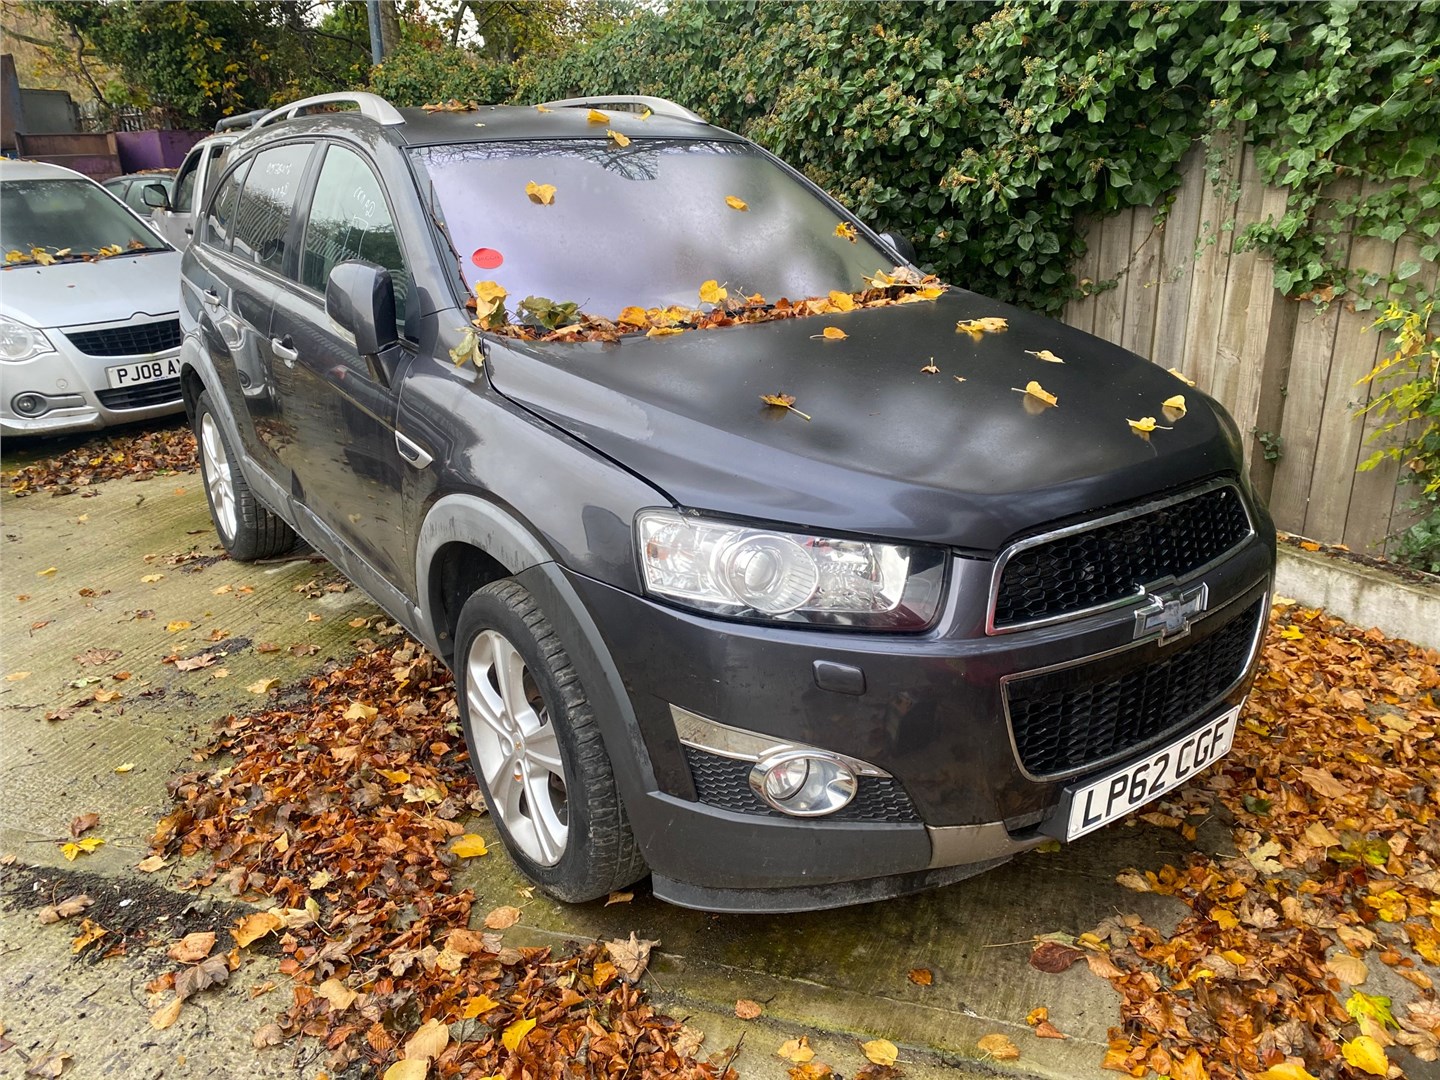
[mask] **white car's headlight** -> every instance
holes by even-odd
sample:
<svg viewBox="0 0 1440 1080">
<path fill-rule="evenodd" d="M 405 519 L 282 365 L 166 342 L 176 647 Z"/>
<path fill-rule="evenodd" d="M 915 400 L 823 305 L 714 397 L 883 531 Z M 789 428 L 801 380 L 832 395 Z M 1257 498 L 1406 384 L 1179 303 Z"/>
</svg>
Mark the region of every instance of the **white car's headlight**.
<svg viewBox="0 0 1440 1080">
<path fill-rule="evenodd" d="M 638 543 L 646 588 L 650 593 L 700 610 L 746 619 L 885 630 L 920 630 L 930 625 L 938 612 L 944 581 L 944 554 L 936 549 L 800 534 L 697 517 L 670 510 L 646 510 L 637 515 Z"/>
<path fill-rule="evenodd" d="M 43 332 L 7 317 L 0 316 L 0 362 L 22 362 L 41 354 L 54 351 L 53 347 Z"/>
</svg>

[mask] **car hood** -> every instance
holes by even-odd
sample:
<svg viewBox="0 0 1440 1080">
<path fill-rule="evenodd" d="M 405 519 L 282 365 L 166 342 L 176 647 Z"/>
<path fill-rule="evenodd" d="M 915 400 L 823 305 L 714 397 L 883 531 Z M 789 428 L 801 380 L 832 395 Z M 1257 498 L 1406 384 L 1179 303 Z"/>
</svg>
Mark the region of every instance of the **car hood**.
<svg viewBox="0 0 1440 1080">
<path fill-rule="evenodd" d="M 142 254 L 116 256 L 91 262 L 67 262 L 46 266 L 20 265 L 0 271 L 0 311 L 36 328 L 60 328 L 126 320 L 139 313 L 154 316 L 178 312 L 180 252 L 165 251 Z"/>
<path fill-rule="evenodd" d="M 1114 505 L 1241 468 L 1239 433 L 1214 401 L 1139 356 L 1060 323 L 960 290 L 951 290 L 937 301 L 610 343 L 539 344 L 506 342 L 493 349 L 487 367 L 498 391 L 620 463 L 687 507 L 805 527 L 943 544 L 985 553 L 1040 524 Z M 958 319 L 1004 316 L 1009 330 L 973 338 L 955 329 Z M 761 394 L 788 394 L 810 418 L 762 403 Z M 1035 379 L 1059 404 L 1046 408 L 1019 390 Z M 1184 393 L 1188 412 L 1173 422 L 1164 417 L 1163 400 Z M 1126 421 L 1149 416 L 1170 428 L 1141 436 Z M 831 325 L 846 332 L 845 340 L 823 340 L 820 332 Z M 1030 354 L 1047 350 L 1065 363 L 1046 362 Z"/>
</svg>

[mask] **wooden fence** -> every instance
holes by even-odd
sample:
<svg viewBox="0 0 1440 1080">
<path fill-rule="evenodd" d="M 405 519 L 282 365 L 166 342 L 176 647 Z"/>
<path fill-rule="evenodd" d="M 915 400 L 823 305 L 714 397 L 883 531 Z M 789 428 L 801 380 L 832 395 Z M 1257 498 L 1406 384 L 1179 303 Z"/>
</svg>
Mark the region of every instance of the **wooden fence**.
<svg viewBox="0 0 1440 1080">
<path fill-rule="evenodd" d="M 1272 285 L 1273 261 L 1254 252 L 1235 252 L 1233 240 L 1249 225 L 1285 213 L 1286 191 L 1261 183 L 1251 149 L 1230 153 L 1215 183 L 1207 175 L 1203 149 L 1196 148 L 1183 164 L 1184 181 L 1163 226 L 1156 227 L 1152 208 L 1125 210 L 1089 227 L 1089 251 L 1077 268 L 1077 279 L 1101 282 L 1118 279 L 1118 286 L 1069 303 L 1063 317 L 1066 322 L 1186 374 L 1227 407 L 1245 435 L 1247 460 L 1256 489 L 1267 498 L 1279 529 L 1378 555 L 1389 537 L 1411 524 L 1402 506 L 1415 489 L 1398 483 L 1399 464 L 1388 460 L 1370 472 L 1356 473 L 1356 466 L 1382 444 L 1365 441 L 1381 423 L 1371 415 L 1356 415 L 1373 390 L 1360 381 L 1380 358 L 1386 335 L 1369 329 L 1377 312 L 1355 312 L 1340 299 L 1322 309 L 1312 302 L 1285 299 Z M 1388 274 L 1403 261 L 1419 259 L 1415 245 L 1359 237 L 1349 247 L 1349 266 Z M 1437 266 L 1421 267 L 1433 287 Z"/>
</svg>

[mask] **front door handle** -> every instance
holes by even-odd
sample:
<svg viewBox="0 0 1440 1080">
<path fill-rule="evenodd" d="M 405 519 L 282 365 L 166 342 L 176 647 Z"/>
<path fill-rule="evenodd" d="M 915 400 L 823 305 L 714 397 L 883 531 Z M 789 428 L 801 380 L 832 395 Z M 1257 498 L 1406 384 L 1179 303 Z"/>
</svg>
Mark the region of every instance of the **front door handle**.
<svg viewBox="0 0 1440 1080">
<path fill-rule="evenodd" d="M 203 290 L 201 294 L 203 303 L 207 306 L 214 308 L 220 305 L 220 297 L 215 290 L 207 288 Z"/>
<path fill-rule="evenodd" d="M 288 365 L 293 367 L 299 355 L 298 350 L 294 346 L 291 337 L 287 334 L 282 337 L 269 339 L 273 353 Z"/>
<path fill-rule="evenodd" d="M 396 446 L 399 453 L 408 463 L 418 469 L 424 470 L 433 460 L 432 456 L 411 440 L 397 431 L 395 435 Z"/>
</svg>

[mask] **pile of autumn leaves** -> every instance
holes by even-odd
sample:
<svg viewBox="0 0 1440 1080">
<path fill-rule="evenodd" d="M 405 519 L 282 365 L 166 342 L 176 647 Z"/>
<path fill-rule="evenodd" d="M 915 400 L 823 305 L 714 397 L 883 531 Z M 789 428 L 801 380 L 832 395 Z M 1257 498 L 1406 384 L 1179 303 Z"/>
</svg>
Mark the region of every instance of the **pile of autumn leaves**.
<svg viewBox="0 0 1440 1080">
<path fill-rule="evenodd" d="M 176 807 L 156 828 L 153 857 L 208 853 L 211 862 L 190 884 L 218 884 L 237 896 L 271 906 L 235 926 L 235 949 L 212 960 L 208 940 L 193 942 L 198 959 L 152 985 L 157 1026 L 173 1022 L 197 988 L 191 969 L 209 962 L 217 983 L 245 945 L 278 945 L 289 998 L 283 1013 L 253 1036 L 258 1049 L 306 1036 L 324 1041 L 331 1076 L 357 1063 L 392 1080 L 432 1077 L 674 1077 L 716 1080 L 734 1076 L 727 1057 L 696 1061 L 701 1035 L 653 1011 L 634 984 L 644 972 L 650 942 L 593 944 L 555 956 L 549 949 L 507 948 L 499 933 L 521 917 L 508 906 L 472 918 L 473 894 L 451 887 L 457 860 L 486 854 L 482 838 L 464 832 L 457 819 L 480 806 L 457 723 L 452 681 L 441 665 L 414 643 L 374 650 L 346 667 L 332 666 L 311 681 L 304 702 L 225 721 L 214 744 L 200 754 L 211 767 L 171 781 Z"/>
<path fill-rule="evenodd" d="M 1231 754 L 1201 782 L 1140 816 L 1195 838 L 1194 825 L 1213 812 L 1233 820 L 1237 854 L 1227 857 L 1196 851 L 1183 866 L 1120 875 L 1121 885 L 1178 898 L 1191 909 L 1172 933 L 1163 933 L 1131 916 L 1116 916 L 1077 940 L 1037 946 L 1038 967 L 1054 960 L 1056 947 L 1092 961 L 1122 995 L 1123 1026 L 1114 1030 L 1104 1067 L 1141 1078 L 1152 1072 L 1182 1080 L 1265 1080 L 1402 1075 L 1391 1055 L 1401 1046 L 1425 1062 L 1440 1057 L 1440 1013 L 1428 964 L 1440 966 L 1440 656 L 1289 604 L 1276 610 L 1260 671 Z"/>
<path fill-rule="evenodd" d="M 11 493 L 18 497 L 44 492 L 56 495 L 66 495 L 104 480 L 128 477 L 140 481 L 165 473 L 191 472 L 198 468 L 195 437 L 187 425 L 177 425 L 150 430 L 105 435 L 89 439 L 80 445 L 7 474 L 5 478 Z"/>
</svg>

